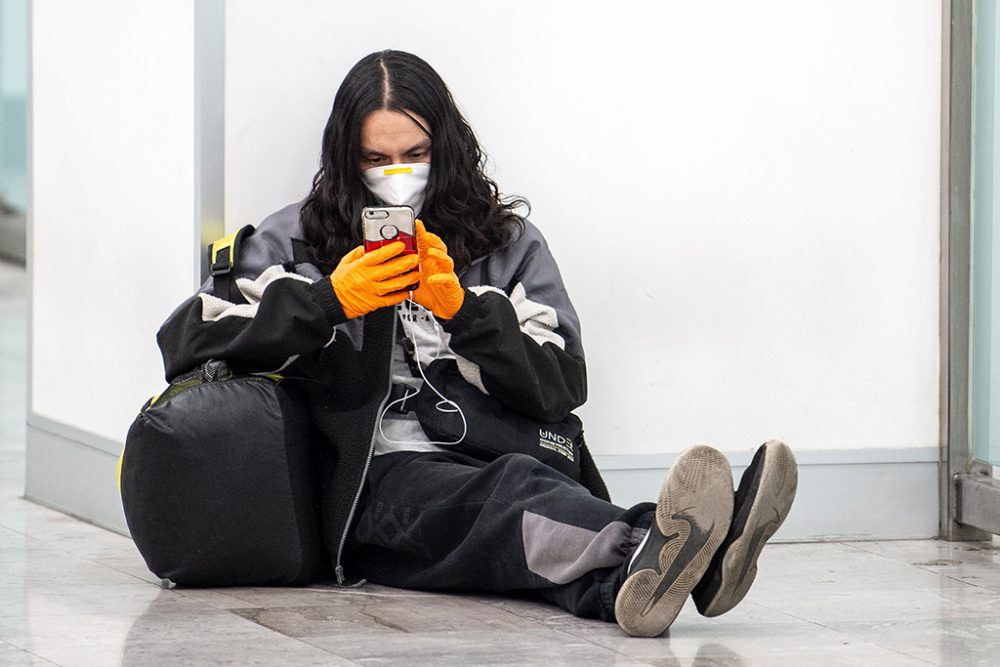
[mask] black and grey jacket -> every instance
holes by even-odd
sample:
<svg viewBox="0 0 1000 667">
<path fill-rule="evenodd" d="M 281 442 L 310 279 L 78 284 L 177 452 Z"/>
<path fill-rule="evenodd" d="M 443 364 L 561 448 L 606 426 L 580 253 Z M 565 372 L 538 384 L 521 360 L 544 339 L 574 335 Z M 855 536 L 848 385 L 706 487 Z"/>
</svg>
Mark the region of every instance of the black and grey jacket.
<svg viewBox="0 0 1000 667">
<path fill-rule="evenodd" d="M 224 359 L 238 372 L 275 372 L 311 378 L 310 409 L 316 425 L 333 447 L 335 464 L 324 491 L 324 534 L 340 581 L 343 577 L 341 562 L 350 522 L 360 496 L 370 460 L 378 415 L 390 392 L 391 353 L 398 319 L 391 307 L 348 321 L 327 277 L 312 263 L 300 220 L 300 204 L 293 204 L 266 218 L 242 245 L 235 277 L 243 303 L 230 302 L 213 296 L 211 279 L 193 296 L 180 305 L 162 326 L 157 336 L 168 380 L 210 359 Z M 540 231 L 527 221 L 524 232 L 508 248 L 477 259 L 458 274 L 467 296 L 456 317 L 442 324 L 463 376 L 495 400 L 541 422 L 558 422 L 586 401 L 586 370 L 578 317 L 568 297 L 557 266 Z"/>
</svg>

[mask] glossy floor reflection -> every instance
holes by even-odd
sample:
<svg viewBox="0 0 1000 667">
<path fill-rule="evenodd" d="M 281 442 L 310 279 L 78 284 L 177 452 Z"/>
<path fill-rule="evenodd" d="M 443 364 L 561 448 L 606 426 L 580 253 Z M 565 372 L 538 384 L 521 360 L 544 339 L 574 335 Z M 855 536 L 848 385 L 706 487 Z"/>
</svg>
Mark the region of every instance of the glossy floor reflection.
<svg viewBox="0 0 1000 667">
<path fill-rule="evenodd" d="M 991 544 L 946 543 L 933 541 L 771 545 L 764 553 L 757 583 L 744 603 L 720 619 L 702 619 L 689 604 L 666 636 L 653 640 L 627 638 L 613 625 L 577 619 L 543 603 L 495 597 L 438 595 L 368 586 L 354 591 L 328 588 L 163 590 L 145 567 L 130 540 L 21 500 L 24 473 L 25 337 L 24 271 L 0 262 L 0 665 L 415 665 L 728 665 L 1000 665 L 1000 551 Z"/>
</svg>

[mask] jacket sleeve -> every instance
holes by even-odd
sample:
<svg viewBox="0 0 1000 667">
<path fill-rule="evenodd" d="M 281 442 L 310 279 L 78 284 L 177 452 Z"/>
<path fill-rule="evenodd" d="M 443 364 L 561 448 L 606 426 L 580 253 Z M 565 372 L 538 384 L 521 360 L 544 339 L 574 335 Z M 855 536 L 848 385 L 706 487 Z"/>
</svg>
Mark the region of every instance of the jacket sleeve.
<svg viewBox="0 0 1000 667">
<path fill-rule="evenodd" d="M 567 294 L 557 266 L 543 238 L 534 229 L 531 237 L 519 243 L 515 254 L 519 260 L 505 291 L 492 286 L 467 286 L 463 307 L 443 327 L 450 336 L 449 346 L 456 355 L 459 369 L 467 380 L 506 405 L 543 422 L 556 422 L 565 419 L 571 411 L 584 403 L 587 395 L 586 369 L 578 318 Z"/>
<path fill-rule="evenodd" d="M 332 340 L 335 326 L 344 322 L 346 318 L 329 281 L 324 278 L 316 281 L 288 271 L 279 265 L 268 268 L 257 279 L 239 278 L 237 284 L 247 303 L 232 303 L 211 294 L 211 278 L 198 293 L 181 304 L 160 328 L 157 337 L 168 381 L 210 359 L 223 359 L 239 372 L 276 372 L 290 365 L 301 355 L 319 350 Z"/>
</svg>

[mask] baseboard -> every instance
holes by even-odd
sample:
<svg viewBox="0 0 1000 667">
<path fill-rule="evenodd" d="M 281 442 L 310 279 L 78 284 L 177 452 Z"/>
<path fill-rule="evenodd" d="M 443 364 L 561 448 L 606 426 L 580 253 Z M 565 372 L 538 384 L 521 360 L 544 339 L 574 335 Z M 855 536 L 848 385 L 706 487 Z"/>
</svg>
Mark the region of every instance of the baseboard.
<svg viewBox="0 0 1000 667">
<path fill-rule="evenodd" d="M 796 451 L 799 470 L 798 494 L 790 514 L 775 536 L 774 541 L 854 541 L 934 538 L 938 536 L 939 506 L 939 484 L 938 475 L 940 451 L 937 447 Z M 613 501 L 623 506 L 654 499 L 667 471 L 677 455 L 614 455 L 594 456 L 608 485 Z M 752 457 L 753 451 L 727 453 L 736 483 Z"/>
<path fill-rule="evenodd" d="M 795 504 L 786 522 L 775 536 L 776 541 L 805 541 L 927 539 L 938 536 L 938 480 L 939 450 L 935 446 L 894 449 L 825 450 L 797 452 L 799 467 L 799 489 Z M 122 534 L 128 535 L 116 482 L 116 463 L 123 444 L 33 414 L 28 420 L 25 498 Z M 647 455 L 600 455 L 594 457 L 606 480 L 614 502 L 624 507 L 654 498 L 676 454 Z M 752 451 L 728 453 L 736 481 L 751 459 Z"/>
<path fill-rule="evenodd" d="M 117 459 L 124 445 L 118 442 L 31 414 L 27 426 L 25 498 L 32 501 L 123 535 L 128 533 L 117 485 Z"/>
</svg>

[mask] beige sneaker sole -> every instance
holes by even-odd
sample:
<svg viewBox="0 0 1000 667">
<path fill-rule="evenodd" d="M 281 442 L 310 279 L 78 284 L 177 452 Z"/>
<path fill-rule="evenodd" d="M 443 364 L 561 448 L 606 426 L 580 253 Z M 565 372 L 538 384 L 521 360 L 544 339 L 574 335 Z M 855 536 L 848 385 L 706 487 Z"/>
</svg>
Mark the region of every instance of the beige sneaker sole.
<svg viewBox="0 0 1000 667">
<path fill-rule="evenodd" d="M 745 516 L 737 517 L 724 545 L 718 569 L 704 591 L 696 591 L 699 610 L 704 616 L 713 617 L 727 612 L 743 600 L 753 583 L 758 570 L 757 561 L 765 544 L 779 528 L 789 513 L 797 490 L 797 464 L 791 449 L 781 441 L 773 440 L 765 443 L 766 451 L 751 506 Z"/>
<path fill-rule="evenodd" d="M 733 511 L 733 482 L 729 462 L 721 452 L 706 446 L 695 446 L 683 452 L 671 468 L 661 489 L 655 513 L 655 520 L 642 544 L 638 548 L 629 569 L 630 573 L 617 594 L 615 608 L 617 622 L 626 633 L 633 636 L 654 637 L 663 633 L 675 619 L 690 592 L 700 580 L 728 531 Z"/>
</svg>

